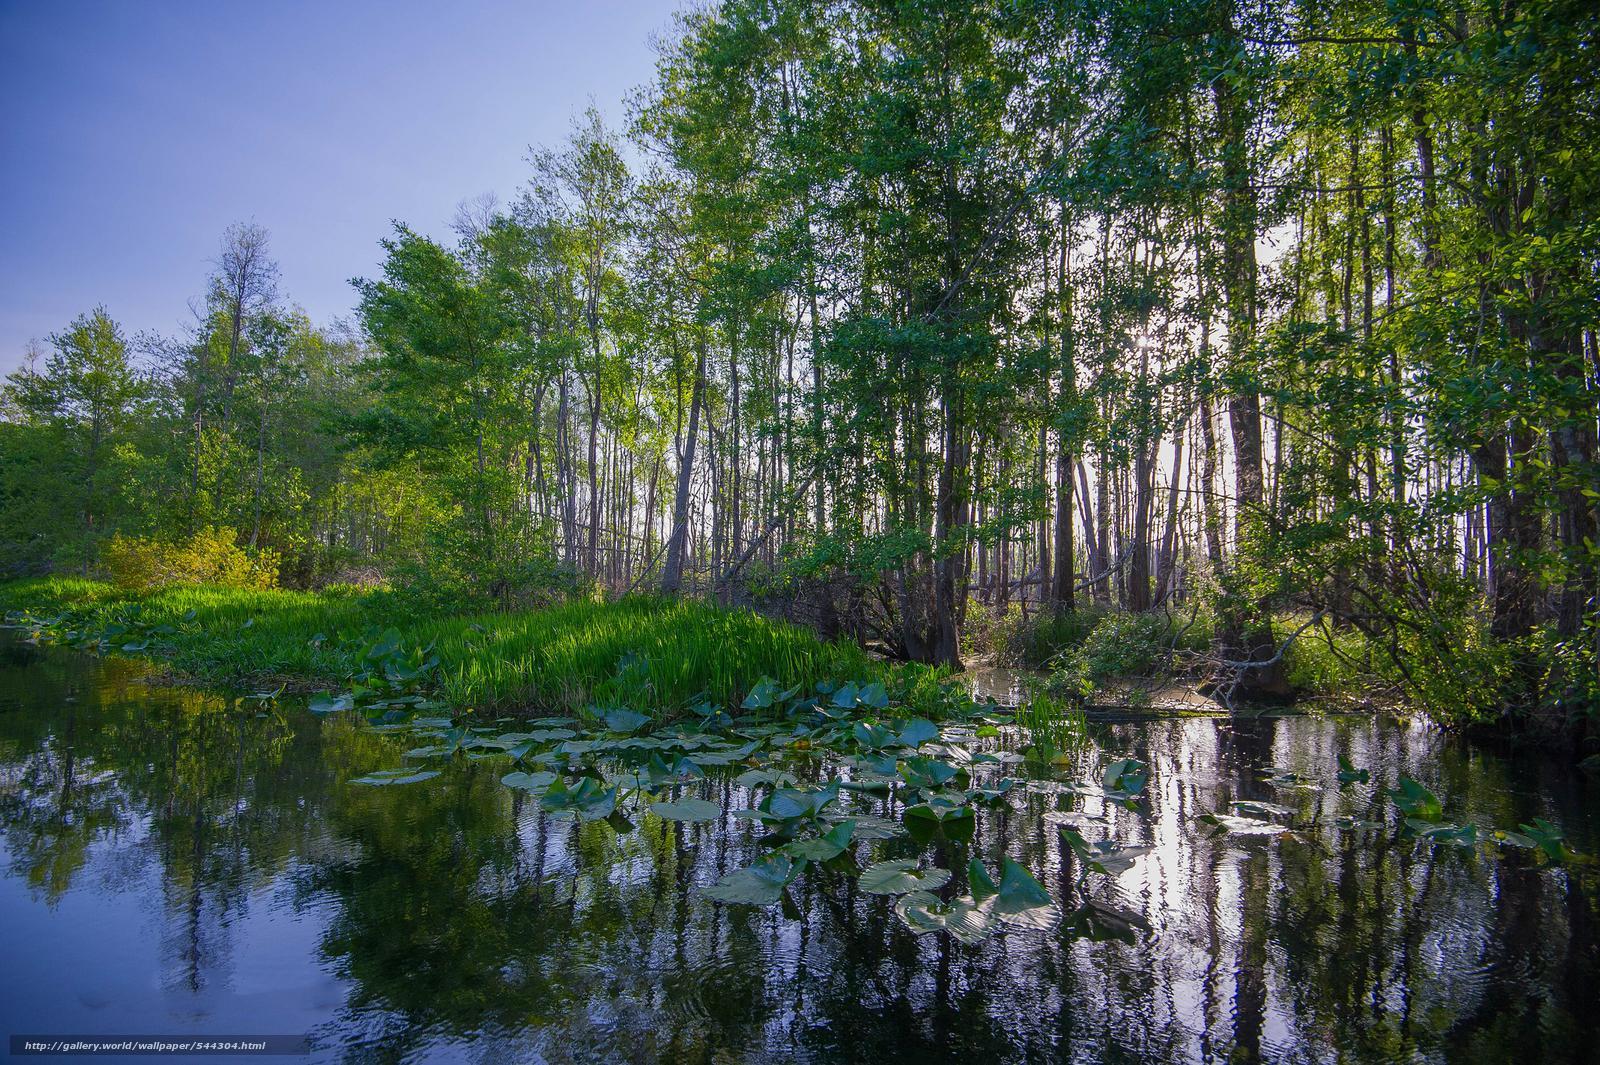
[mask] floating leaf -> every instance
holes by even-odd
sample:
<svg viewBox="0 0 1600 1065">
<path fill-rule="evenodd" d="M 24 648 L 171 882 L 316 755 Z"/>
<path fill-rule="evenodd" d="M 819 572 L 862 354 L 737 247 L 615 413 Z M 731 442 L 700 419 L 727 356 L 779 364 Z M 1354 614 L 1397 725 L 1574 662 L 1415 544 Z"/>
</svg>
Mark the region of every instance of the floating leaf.
<svg viewBox="0 0 1600 1065">
<path fill-rule="evenodd" d="M 995 902 L 995 912 L 1001 921 L 1032 928 L 1047 928 L 1054 924 L 1058 914 L 1053 901 L 1047 890 L 1021 866 L 1007 856 L 1002 861 L 1002 873 Z"/>
<path fill-rule="evenodd" d="M 924 934 L 937 931 L 947 931 L 959 941 L 970 945 L 980 942 L 991 934 L 997 925 L 997 918 L 992 903 L 979 902 L 969 898 L 959 899 L 946 903 L 927 891 L 914 891 L 897 898 L 894 909 L 897 916 L 913 933 Z"/>
<path fill-rule="evenodd" d="M 911 806 L 905 812 L 905 823 L 913 838 L 925 843 L 937 836 L 956 842 L 966 842 L 973 837 L 976 825 L 975 812 L 969 807 L 942 800 Z"/>
<path fill-rule="evenodd" d="M 1240 800 L 1229 803 L 1230 807 L 1243 814 L 1265 817 L 1278 816 L 1291 816 L 1294 812 L 1291 808 L 1275 803 L 1253 800 Z"/>
<path fill-rule="evenodd" d="M 308 709 L 311 713 L 325 714 L 351 710 L 354 706 L 354 696 L 350 693 L 345 693 L 337 696 L 326 694 L 315 696 L 308 702 Z"/>
<path fill-rule="evenodd" d="M 650 809 L 659 816 L 674 821 L 697 823 L 716 820 L 723 814 L 723 808 L 718 804 L 707 800 L 690 797 L 671 802 L 658 801 L 650 803 Z"/>
<path fill-rule="evenodd" d="M 431 779 L 440 775 L 440 770 L 426 770 L 397 769 L 379 771 L 353 779 L 349 783 L 370 786 L 401 785 L 415 783 Z"/>
<path fill-rule="evenodd" d="M 513 772 L 505 774 L 501 779 L 501 783 L 508 787 L 531 792 L 544 792 L 556 779 L 556 774 L 548 771 L 538 771 L 533 773 L 523 772 Z"/>
<path fill-rule="evenodd" d="M 763 803 L 761 809 L 769 819 L 780 821 L 795 819 L 812 819 L 818 816 L 823 809 L 837 798 L 840 784 L 836 781 L 821 789 L 807 790 L 791 788 L 777 788 Z"/>
<path fill-rule="evenodd" d="M 855 837 L 864 840 L 880 840 L 893 838 L 903 834 L 907 831 L 900 823 L 874 815 L 856 813 L 830 814 L 830 818 L 838 822 L 847 819 L 855 823 Z"/>
<path fill-rule="evenodd" d="M 1091 844 L 1073 827 L 1063 824 L 1058 827 L 1071 848 L 1088 870 L 1106 874 L 1114 874 L 1129 868 L 1137 858 L 1150 852 L 1152 848 L 1147 846 L 1119 849 L 1113 840 L 1101 840 Z"/>
<path fill-rule="evenodd" d="M 1149 931 L 1149 923 L 1140 915 L 1091 900 L 1066 915 L 1065 923 L 1068 933 L 1074 938 L 1094 942 L 1121 942 L 1131 945 L 1137 943 L 1137 931 Z"/>
<path fill-rule="evenodd" d="M 936 867 L 918 868 L 917 859 L 896 859 L 873 864 L 863 871 L 859 881 L 860 890 L 874 894 L 901 894 L 913 891 L 933 891 L 947 883 L 951 875 L 949 870 Z"/>
<path fill-rule="evenodd" d="M 818 837 L 794 841 L 784 846 L 783 851 L 795 857 L 818 862 L 828 861 L 842 853 L 850 844 L 855 828 L 855 821 L 847 820 L 834 825 L 829 831 Z"/>
<path fill-rule="evenodd" d="M 1338 768 L 1337 779 L 1342 790 L 1358 783 L 1365 785 L 1370 781 L 1368 769 L 1356 769 L 1345 755 L 1339 754 L 1337 758 Z"/>
<path fill-rule="evenodd" d="M 1418 838 L 1437 844 L 1455 846 L 1467 849 L 1475 849 L 1478 843 L 1477 826 L 1472 824 L 1461 826 L 1445 823 L 1430 822 L 1412 818 L 1406 818 L 1406 828 Z"/>
<path fill-rule="evenodd" d="M 1320 790 L 1320 785 L 1293 772 L 1275 769 L 1270 769 L 1261 774 L 1263 780 L 1267 785 L 1276 789 L 1314 791 Z"/>
<path fill-rule="evenodd" d="M 1443 820 L 1443 810 L 1441 801 L 1428 789 L 1410 777 L 1402 776 L 1399 780 L 1397 788 L 1388 792 L 1395 805 L 1406 819 L 1427 822 L 1439 822 Z"/>
<path fill-rule="evenodd" d="M 746 760 L 761 747 L 760 741 L 752 741 L 744 745 L 736 746 L 723 744 L 716 747 L 694 753 L 692 757 L 694 762 L 702 766 L 723 766 L 732 765 Z"/>
<path fill-rule="evenodd" d="M 650 720 L 648 716 L 629 709 L 619 708 L 606 710 L 604 718 L 607 728 L 614 732 L 629 733 L 636 731 Z"/>
<path fill-rule="evenodd" d="M 1247 835 L 1283 835 L 1288 831 L 1285 827 L 1274 822 L 1251 817 L 1207 813 L 1198 816 L 1198 820 L 1212 827 L 1211 835 L 1218 836 L 1226 834 Z"/>
<path fill-rule="evenodd" d="M 781 899 L 787 886 L 793 881 L 806 864 L 803 860 L 797 862 L 787 855 L 779 853 L 770 855 L 751 865 L 731 872 L 721 878 L 717 884 L 704 890 L 704 895 L 724 903 L 755 905 L 769 905 Z"/>
<path fill-rule="evenodd" d="M 784 786 L 792 786 L 795 782 L 793 775 L 785 771 L 770 769 L 752 769 L 744 772 L 735 778 L 736 784 L 749 790 L 753 790 L 761 786 L 777 787 Z"/>
<path fill-rule="evenodd" d="M 560 727 L 535 729 L 520 734 L 523 740 L 538 743 L 543 743 L 573 739 L 578 734 L 569 729 Z"/>
<path fill-rule="evenodd" d="M 591 777 L 582 777 L 575 786 L 568 788 L 561 779 L 554 780 L 540 800 L 541 808 L 554 814 L 573 814 L 585 821 L 600 820 L 609 816 L 615 808 L 620 789 L 614 787 L 608 788 L 598 780 Z"/>
</svg>

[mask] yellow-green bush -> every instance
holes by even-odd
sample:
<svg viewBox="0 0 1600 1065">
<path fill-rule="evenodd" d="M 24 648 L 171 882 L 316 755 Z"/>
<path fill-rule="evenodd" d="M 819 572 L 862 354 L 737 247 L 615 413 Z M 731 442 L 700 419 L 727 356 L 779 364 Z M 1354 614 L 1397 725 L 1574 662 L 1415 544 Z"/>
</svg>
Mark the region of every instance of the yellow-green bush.
<svg viewBox="0 0 1600 1065">
<path fill-rule="evenodd" d="M 173 542 L 147 538 L 113 537 L 102 550 L 101 564 L 111 581 L 120 589 L 147 590 L 174 584 L 204 584 L 225 587 L 263 589 L 277 586 L 280 557 L 270 550 L 251 551 L 238 544 L 236 530 L 226 527 L 205 526 L 184 540 Z"/>
</svg>

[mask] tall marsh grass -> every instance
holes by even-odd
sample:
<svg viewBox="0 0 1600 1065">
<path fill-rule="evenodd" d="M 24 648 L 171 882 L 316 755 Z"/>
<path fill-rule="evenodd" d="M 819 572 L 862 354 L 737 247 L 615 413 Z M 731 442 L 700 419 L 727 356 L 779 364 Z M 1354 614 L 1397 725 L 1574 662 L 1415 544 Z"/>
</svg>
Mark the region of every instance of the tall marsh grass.
<svg viewBox="0 0 1600 1065">
<path fill-rule="evenodd" d="M 170 626 L 176 631 L 151 644 L 179 673 L 218 683 L 269 683 L 290 679 L 299 687 L 337 686 L 357 667 L 364 634 L 394 627 L 404 648 L 432 646 L 440 660 L 437 675 L 441 695 L 453 705 L 492 709 L 523 707 L 568 709 L 589 704 L 634 706 L 671 714 L 702 696 L 733 709 L 760 677 L 771 676 L 783 686 L 872 677 L 882 671 L 854 646 L 822 643 L 810 631 L 742 610 L 727 610 L 693 600 L 631 597 L 611 602 L 575 601 L 535 612 L 420 617 L 385 593 L 338 590 L 311 592 L 173 586 L 145 595 L 126 595 L 100 582 L 49 577 L 0 585 L 0 610 L 45 618 L 69 612 L 73 624 L 90 629 L 134 618 L 147 626 Z"/>
</svg>

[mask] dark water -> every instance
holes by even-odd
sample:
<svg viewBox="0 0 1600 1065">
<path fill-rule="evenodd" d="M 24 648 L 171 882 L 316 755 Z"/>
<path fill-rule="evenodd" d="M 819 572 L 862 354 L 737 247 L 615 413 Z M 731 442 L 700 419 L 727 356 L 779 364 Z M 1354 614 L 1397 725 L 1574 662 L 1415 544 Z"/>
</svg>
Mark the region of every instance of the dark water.
<svg viewBox="0 0 1600 1065">
<path fill-rule="evenodd" d="M 1353 719 L 1191 720 L 1120 726 L 1099 732 L 1066 773 L 1090 780 L 1109 757 L 1132 753 L 1153 766 L 1144 809 L 1106 811 L 1115 838 L 1155 849 L 1120 877 L 1091 876 L 1086 895 L 1148 924 L 1146 929 L 1083 908 L 1051 813 L 1103 806 L 1038 785 L 980 820 L 973 850 L 993 865 L 1004 852 L 1032 870 L 1070 914 L 1049 932 L 1009 929 L 974 947 L 904 929 L 886 898 L 863 894 L 846 878 L 806 874 L 795 893 L 801 916 L 711 903 L 699 891 L 757 854 L 749 821 L 680 826 L 641 816 L 634 831 L 550 819 L 531 798 L 500 785 L 503 762 L 468 762 L 420 785 L 366 788 L 347 780 L 398 763 L 408 740 L 372 733 L 351 716 L 257 707 L 197 691 L 147 688 L 132 663 L 91 660 L 0 643 L 1 1034 L 311 1034 L 317 1060 L 727 1062 L 1297 1061 L 1600 1061 L 1600 910 L 1592 878 L 1365 833 L 1314 827 L 1294 837 L 1204 837 L 1192 818 L 1236 799 L 1272 799 L 1321 817 L 1369 813 L 1371 789 L 1283 792 L 1261 782 L 1266 766 L 1327 780 L 1341 751 L 1387 784 L 1406 771 L 1439 791 L 1451 819 L 1491 829 L 1545 816 L 1585 852 L 1600 844 L 1600 787 L 1575 772 L 1475 750 L 1420 727 Z M 705 793 L 737 809 L 748 804 L 732 783 L 710 781 Z M 907 840 L 869 844 L 883 853 L 906 853 Z"/>
</svg>

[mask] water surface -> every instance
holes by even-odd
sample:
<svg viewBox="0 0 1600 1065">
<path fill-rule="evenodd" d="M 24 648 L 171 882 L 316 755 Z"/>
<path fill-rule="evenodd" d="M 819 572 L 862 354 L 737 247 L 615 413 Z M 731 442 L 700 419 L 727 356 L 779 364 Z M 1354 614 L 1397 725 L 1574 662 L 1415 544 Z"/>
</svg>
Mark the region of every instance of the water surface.
<svg viewBox="0 0 1600 1065">
<path fill-rule="evenodd" d="M 1149 796 L 1137 812 L 1067 793 L 1041 778 L 980 818 L 971 852 L 992 865 L 1008 854 L 1048 886 L 1064 917 L 1046 932 L 1011 928 L 974 947 L 906 930 L 885 897 L 863 894 L 850 878 L 812 871 L 793 890 L 797 913 L 714 904 L 701 890 L 758 855 L 756 826 L 738 819 L 686 826 L 635 814 L 633 829 L 552 819 L 527 795 L 500 785 L 504 760 L 464 761 L 428 782 L 392 788 L 350 785 L 352 777 L 400 764 L 409 739 L 371 732 L 359 719 L 145 684 L 141 665 L 42 651 L 13 641 L 0 644 L 0 1018 L 6 1033 L 310 1034 L 316 1061 L 720 1062 L 1481 1061 L 1600 1061 L 1600 909 L 1594 888 L 1563 871 L 1331 826 L 1336 815 L 1383 817 L 1372 787 L 1342 793 L 1330 783 L 1339 753 L 1387 783 L 1408 772 L 1441 793 L 1451 820 L 1494 829 L 1544 816 L 1586 852 L 1600 845 L 1600 795 L 1592 778 L 1544 762 L 1478 750 L 1421 726 L 1363 719 L 1170 720 L 1100 727 L 1059 776 L 1092 781 L 1105 761 L 1128 754 L 1151 763 Z M 1056 824 L 1071 811 L 1105 819 L 1111 837 L 1154 850 L 1118 877 L 1091 875 L 1081 889 Z M 1206 837 L 1196 817 L 1240 798 L 1282 802 L 1318 824 L 1284 836 Z M 730 774 L 689 788 L 734 810 L 751 804 Z M 1262 779 L 1272 769 L 1330 782 L 1319 791 L 1275 788 Z M 860 844 L 862 859 L 922 852 L 907 839 Z M 969 852 L 945 843 L 926 853 L 959 871 Z M 825 778 L 823 759 L 797 765 L 804 779 Z"/>
</svg>

